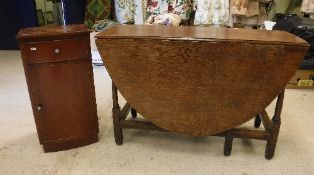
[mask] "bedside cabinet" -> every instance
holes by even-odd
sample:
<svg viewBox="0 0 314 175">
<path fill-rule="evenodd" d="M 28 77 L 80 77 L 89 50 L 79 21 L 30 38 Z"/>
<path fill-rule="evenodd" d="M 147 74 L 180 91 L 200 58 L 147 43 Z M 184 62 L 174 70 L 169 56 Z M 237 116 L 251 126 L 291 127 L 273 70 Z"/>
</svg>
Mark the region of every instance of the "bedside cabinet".
<svg viewBox="0 0 314 175">
<path fill-rule="evenodd" d="M 57 151 L 69 149 L 94 143 L 98 141 L 98 121 L 95 96 L 95 92 L 91 59 L 90 46 L 90 32 L 85 25 L 69 25 L 67 26 L 48 26 L 42 27 L 21 29 L 17 35 L 19 41 L 27 84 L 40 143 L 42 144 L 45 152 Z"/>
</svg>

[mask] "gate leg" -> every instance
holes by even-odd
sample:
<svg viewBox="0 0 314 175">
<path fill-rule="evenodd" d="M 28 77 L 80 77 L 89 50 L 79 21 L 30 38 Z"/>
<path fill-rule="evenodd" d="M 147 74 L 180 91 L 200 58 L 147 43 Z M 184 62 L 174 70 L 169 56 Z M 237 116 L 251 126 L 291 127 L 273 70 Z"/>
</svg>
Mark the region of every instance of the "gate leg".
<svg viewBox="0 0 314 175">
<path fill-rule="evenodd" d="M 118 100 L 117 89 L 113 82 L 112 83 L 112 94 L 113 104 L 112 113 L 114 129 L 114 133 L 115 141 L 117 145 L 122 145 L 123 141 L 123 137 L 122 128 L 119 127 L 120 117 L 120 107 L 118 103 Z"/>
<path fill-rule="evenodd" d="M 284 95 L 284 91 L 282 91 L 278 96 L 276 104 L 275 112 L 273 117 L 272 120 L 271 136 L 267 139 L 267 143 L 265 153 L 265 158 L 269 160 L 273 158 L 275 150 L 278 137 L 281 123 L 281 114 L 283 103 Z"/>
</svg>

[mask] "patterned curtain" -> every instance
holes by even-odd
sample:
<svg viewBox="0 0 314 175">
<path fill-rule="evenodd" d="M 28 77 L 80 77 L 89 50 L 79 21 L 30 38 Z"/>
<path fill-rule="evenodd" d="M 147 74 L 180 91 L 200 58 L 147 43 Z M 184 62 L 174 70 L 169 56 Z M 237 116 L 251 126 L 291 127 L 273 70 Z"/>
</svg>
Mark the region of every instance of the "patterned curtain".
<svg viewBox="0 0 314 175">
<path fill-rule="evenodd" d="M 172 13 L 176 14 L 180 16 L 182 20 L 189 19 L 190 16 L 189 16 L 192 10 L 192 4 L 191 0 L 144 0 L 144 3 L 147 4 L 145 11 L 145 19 L 146 19 L 151 15 L 158 15 L 168 13 Z"/>
<path fill-rule="evenodd" d="M 142 24 L 150 15 L 158 15 L 168 13 L 173 13 L 179 15 L 182 20 L 186 20 L 190 18 L 192 10 L 196 10 L 194 22 L 195 25 L 217 24 L 228 25 L 229 23 L 229 0 L 115 0 L 114 3 L 115 15 L 118 22 L 125 24 L 125 23 L 132 24 L 134 23 L 138 24 Z M 94 24 L 98 20 L 107 19 L 110 15 L 110 8 L 111 0 L 87 0 L 86 14 L 85 19 L 85 23 L 90 26 Z"/>
<path fill-rule="evenodd" d="M 189 16 L 191 12 L 192 6 L 191 0 L 115 0 L 115 12 L 118 22 L 123 23 L 135 23 L 139 24 L 146 20 L 150 15 L 158 15 L 168 13 L 174 13 L 180 16 L 182 20 L 187 19 L 189 19 Z"/>
<path fill-rule="evenodd" d="M 195 14 L 194 25 L 207 25 L 211 24 L 218 25 L 228 25 L 229 23 L 229 0 L 195 0 L 196 2 L 196 10 Z"/>
<path fill-rule="evenodd" d="M 144 3 L 143 1 L 145 0 L 135 0 L 135 9 L 134 20 L 135 24 L 144 24 Z"/>
<path fill-rule="evenodd" d="M 135 7 L 135 1 L 133 0 L 115 0 L 115 14 L 118 22 L 123 24 L 128 23 L 134 23 Z"/>
<path fill-rule="evenodd" d="M 111 6 L 111 0 L 87 0 L 86 3 L 85 17 L 85 21 L 84 23 L 91 28 L 97 21 L 111 18 L 110 14 Z"/>
</svg>

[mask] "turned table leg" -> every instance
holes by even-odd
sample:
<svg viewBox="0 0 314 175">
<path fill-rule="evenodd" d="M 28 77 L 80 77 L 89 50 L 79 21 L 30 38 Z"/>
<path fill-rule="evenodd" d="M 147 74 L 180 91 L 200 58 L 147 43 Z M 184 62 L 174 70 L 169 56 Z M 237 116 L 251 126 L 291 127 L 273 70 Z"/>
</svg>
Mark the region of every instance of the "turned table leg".
<svg viewBox="0 0 314 175">
<path fill-rule="evenodd" d="M 228 130 L 230 131 L 226 131 L 225 137 L 224 148 L 224 155 L 227 156 L 231 155 L 232 146 L 233 140 L 233 135 L 232 130 Z"/>
<path fill-rule="evenodd" d="M 279 95 L 277 99 L 275 111 L 273 118 L 272 117 L 272 121 L 271 136 L 267 139 L 267 143 L 265 153 L 265 158 L 269 160 L 273 158 L 275 150 L 277 141 L 280 128 L 281 122 L 281 114 L 283 103 L 284 95 L 284 91 L 282 91 Z"/>
<path fill-rule="evenodd" d="M 114 133 L 115 141 L 117 145 L 121 145 L 123 142 L 123 136 L 122 129 L 123 128 L 119 127 L 120 117 L 120 107 L 118 103 L 118 100 L 117 89 L 113 82 L 112 83 L 112 94 L 113 104 L 112 113 L 114 129 Z"/>
</svg>

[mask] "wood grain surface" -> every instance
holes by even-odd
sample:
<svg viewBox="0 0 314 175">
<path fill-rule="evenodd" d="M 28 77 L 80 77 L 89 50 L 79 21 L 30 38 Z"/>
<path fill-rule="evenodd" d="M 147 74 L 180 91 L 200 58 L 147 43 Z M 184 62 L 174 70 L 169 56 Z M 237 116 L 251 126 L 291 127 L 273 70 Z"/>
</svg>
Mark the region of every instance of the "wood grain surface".
<svg viewBox="0 0 314 175">
<path fill-rule="evenodd" d="M 273 31 L 250 29 L 242 29 L 226 28 L 206 27 L 184 26 L 176 27 L 159 25 L 155 26 L 145 25 L 117 25 L 106 31 L 107 32 L 102 32 L 96 35 L 96 38 L 100 39 L 109 38 L 132 38 L 161 39 L 184 40 L 190 40 L 217 41 L 221 42 L 226 41 L 234 42 L 269 43 L 273 44 L 296 45 L 307 45 L 307 42 L 300 38 L 294 35 L 287 32 L 279 31 Z"/>
<path fill-rule="evenodd" d="M 86 25 L 82 24 L 77 24 L 73 25 L 51 25 L 39 27 L 26 28 L 22 28 L 18 33 L 16 36 L 17 39 L 25 39 L 23 40 L 30 39 L 34 39 L 52 37 L 68 37 L 72 35 L 83 34 L 88 34 L 91 32 Z"/>
<path fill-rule="evenodd" d="M 108 71 L 116 86 L 129 103 L 143 116 L 162 128 L 173 132 L 191 135 L 212 135 L 233 128 L 246 122 L 264 110 L 278 94 L 282 91 L 297 69 L 308 48 L 308 44 L 303 40 L 285 32 L 271 32 L 244 30 L 191 27 L 162 27 L 162 32 L 146 26 L 119 26 L 99 34 L 96 43 Z M 208 34 L 212 30 L 216 31 L 216 34 Z M 181 33 L 179 31 L 189 31 Z"/>
</svg>

